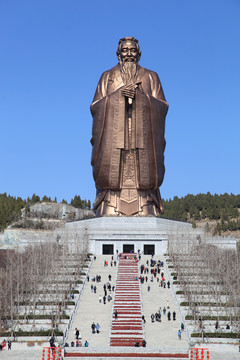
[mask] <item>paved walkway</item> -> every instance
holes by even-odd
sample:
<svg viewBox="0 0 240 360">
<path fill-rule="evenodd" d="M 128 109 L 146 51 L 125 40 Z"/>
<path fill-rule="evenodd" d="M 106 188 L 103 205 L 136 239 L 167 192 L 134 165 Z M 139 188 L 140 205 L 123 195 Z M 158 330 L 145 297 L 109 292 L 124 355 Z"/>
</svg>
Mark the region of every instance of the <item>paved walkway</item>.
<svg viewBox="0 0 240 360">
<path fill-rule="evenodd" d="M 147 265 L 147 261 L 150 263 L 151 257 L 145 255 L 141 257 L 140 266 L 143 265 L 150 271 L 142 274 L 146 278 L 147 275 L 148 280 L 144 282 L 141 286 L 143 309 L 143 313 L 146 319 L 145 330 L 145 336 L 147 344 L 147 347 L 156 348 L 175 348 L 188 349 L 188 343 L 186 333 L 182 331 L 181 340 L 178 337 L 178 331 L 181 327 L 182 320 L 174 296 L 172 288 L 161 286 L 162 274 L 165 279 L 166 285 L 169 279 L 167 276 L 167 271 L 164 263 L 164 267 L 160 267 L 160 273 L 155 276 L 151 273 L 151 267 Z M 159 312 L 160 309 L 161 315 L 161 322 L 157 321 L 152 322 L 151 315 Z M 163 261 L 163 257 L 155 255 L 153 260 L 158 261 L 158 260 Z M 168 320 L 167 313 L 171 312 L 171 320 Z M 173 312 L 176 312 L 176 320 L 173 320 Z M 166 310 L 166 314 L 164 316 L 163 310 L 165 306 Z"/>
<path fill-rule="evenodd" d="M 115 293 L 112 289 L 113 286 L 116 287 L 116 279 L 118 264 L 116 255 L 112 260 L 112 256 L 108 255 L 104 256 L 97 256 L 95 261 L 93 263 L 89 278 L 89 282 L 86 285 L 75 316 L 67 341 L 70 345 L 72 341 L 76 342 L 75 335 L 75 328 L 78 328 L 81 334 L 81 341 L 83 345 L 87 339 L 90 347 L 107 347 L 110 343 L 110 333 L 112 318 L 113 304 Z M 92 333 L 91 325 L 94 323 L 96 326 L 97 322 L 100 326 L 100 333 Z M 107 286 L 106 291 L 106 297 L 110 296 L 113 300 L 106 299 L 106 305 L 103 301 L 104 294 L 104 284 Z M 101 281 L 96 283 L 96 277 L 101 275 Z M 105 261 L 108 261 L 108 266 L 104 266 Z M 96 287 L 96 293 L 91 289 Z M 114 262 L 115 260 L 116 266 L 114 266 Z M 111 267 L 111 260 L 113 262 Z M 110 279 L 109 275 L 111 276 L 111 281 Z M 95 281 L 91 281 L 94 279 L 95 277 Z"/>
</svg>

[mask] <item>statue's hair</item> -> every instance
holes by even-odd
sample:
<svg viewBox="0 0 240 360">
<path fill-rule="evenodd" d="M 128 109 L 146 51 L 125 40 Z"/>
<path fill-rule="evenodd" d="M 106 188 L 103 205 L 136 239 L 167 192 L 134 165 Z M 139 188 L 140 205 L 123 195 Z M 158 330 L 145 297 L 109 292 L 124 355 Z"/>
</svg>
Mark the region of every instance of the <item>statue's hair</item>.
<svg viewBox="0 0 240 360">
<path fill-rule="evenodd" d="M 133 41 L 136 43 L 138 51 L 140 51 L 140 46 L 139 48 L 138 40 L 133 37 L 129 36 L 125 36 L 127 37 L 120 39 L 118 43 L 118 47 L 117 51 L 119 51 L 121 48 L 123 42 L 128 40 Z"/>
</svg>

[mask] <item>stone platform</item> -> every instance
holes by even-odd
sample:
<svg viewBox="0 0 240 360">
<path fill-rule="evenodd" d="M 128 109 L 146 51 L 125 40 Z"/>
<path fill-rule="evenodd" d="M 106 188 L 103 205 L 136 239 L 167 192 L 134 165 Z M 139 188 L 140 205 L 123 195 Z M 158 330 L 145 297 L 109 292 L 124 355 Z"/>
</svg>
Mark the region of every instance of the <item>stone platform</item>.
<svg viewBox="0 0 240 360">
<path fill-rule="evenodd" d="M 161 218 L 151 217 L 104 217 L 67 223 L 65 224 L 65 235 L 69 238 L 83 237 L 87 236 L 89 240 L 89 251 L 94 254 L 98 255 L 105 254 L 113 254 L 132 251 L 141 253 L 147 255 L 154 253 L 155 254 L 163 254 L 167 252 L 169 236 L 173 236 L 181 234 L 196 235 L 203 235 L 202 231 L 198 229 L 193 229 L 191 224 L 187 223 L 169 220 Z"/>
</svg>

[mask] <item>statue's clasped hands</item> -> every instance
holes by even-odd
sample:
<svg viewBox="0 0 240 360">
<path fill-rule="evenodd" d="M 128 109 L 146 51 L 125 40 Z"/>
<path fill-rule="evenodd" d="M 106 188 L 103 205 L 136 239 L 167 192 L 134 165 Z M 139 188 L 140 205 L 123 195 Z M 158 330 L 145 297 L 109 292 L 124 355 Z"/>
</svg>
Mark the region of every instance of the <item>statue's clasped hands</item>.
<svg viewBox="0 0 240 360">
<path fill-rule="evenodd" d="M 136 85 L 134 84 L 128 84 L 124 86 L 121 92 L 123 96 L 133 99 L 134 99 L 136 91 Z"/>
</svg>

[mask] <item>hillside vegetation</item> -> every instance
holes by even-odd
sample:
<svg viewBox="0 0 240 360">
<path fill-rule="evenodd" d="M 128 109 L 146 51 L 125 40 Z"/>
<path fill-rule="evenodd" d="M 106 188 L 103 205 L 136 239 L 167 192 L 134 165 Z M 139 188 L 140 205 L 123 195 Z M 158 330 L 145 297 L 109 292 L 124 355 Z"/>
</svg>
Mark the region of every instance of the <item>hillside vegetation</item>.
<svg viewBox="0 0 240 360">
<path fill-rule="evenodd" d="M 208 232 L 208 223 L 215 224 L 213 228 L 213 235 L 221 234 L 223 232 L 232 231 L 234 232 L 240 230 L 240 195 L 227 194 L 219 195 L 212 195 L 208 192 L 207 194 L 188 195 L 182 198 L 174 197 L 173 200 L 163 200 L 163 204 L 165 211 L 163 217 L 169 219 L 187 222 L 191 222 L 195 228 L 196 226 L 205 221 L 205 228 Z"/>
<path fill-rule="evenodd" d="M 26 208 L 26 212 L 28 212 L 30 207 L 35 204 L 44 202 L 51 203 L 57 203 L 57 199 L 52 200 L 51 198 L 46 196 L 46 195 L 41 198 L 37 195 L 33 194 L 31 198 L 23 199 L 20 197 L 14 197 L 4 193 L 0 195 L 0 231 L 4 230 L 8 225 L 19 220 L 21 216 L 21 209 Z M 90 200 L 82 200 L 79 195 L 75 195 L 75 197 L 71 200 L 70 204 L 76 208 L 87 209 L 91 210 L 91 204 Z M 66 200 L 63 199 L 61 203 L 68 204 Z"/>
<path fill-rule="evenodd" d="M 204 224 L 206 232 L 211 230 L 213 235 L 221 234 L 229 232 L 240 232 L 240 195 L 227 194 L 219 195 L 212 195 L 208 192 L 207 194 L 188 195 L 181 198 L 175 197 L 171 200 L 163 200 L 163 205 L 165 210 L 163 218 L 192 223 L 194 227 L 201 226 Z M 31 198 L 23 199 L 20 197 L 13 197 L 5 193 L 0 195 L 0 230 L 2 230 L 12 223 L 20 218 L 21 214 L 21 209 L 25 207 L 27 211 L 31 205 L 43 202 L 57 202 L 56 198 L 53 200 L 45 195 L 41 198 L 34 193 Z M 82 200 L 78 194 L 69 203 L 76 208 L 87 209 L 91 209 L 91 204 L 90 200 Z M 63 199 L 61 203 L 67 204 L 67 201 Z"/>
</svg>

